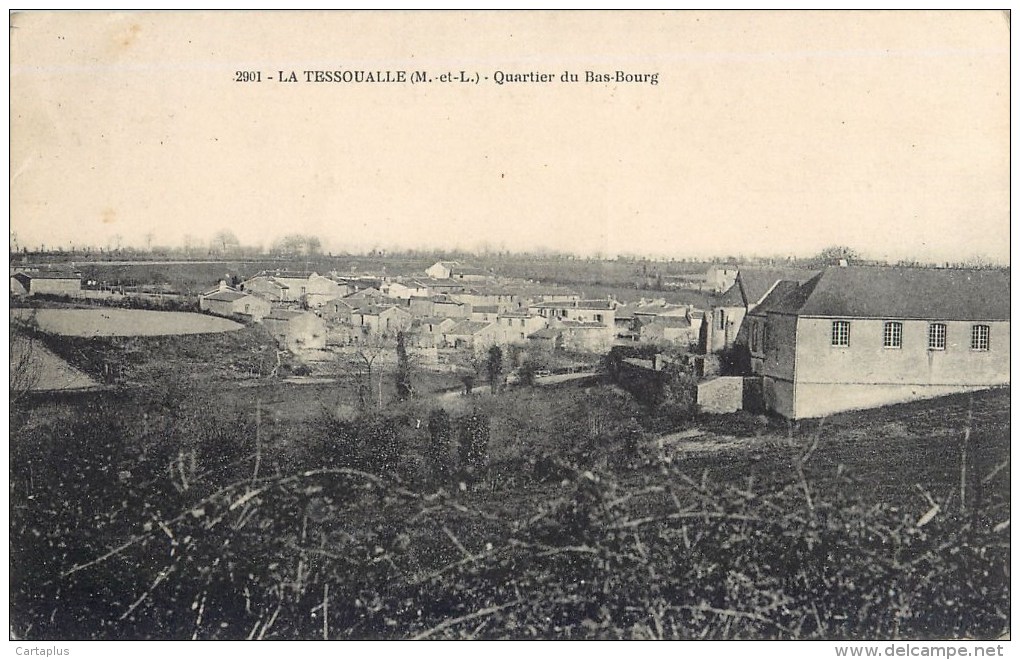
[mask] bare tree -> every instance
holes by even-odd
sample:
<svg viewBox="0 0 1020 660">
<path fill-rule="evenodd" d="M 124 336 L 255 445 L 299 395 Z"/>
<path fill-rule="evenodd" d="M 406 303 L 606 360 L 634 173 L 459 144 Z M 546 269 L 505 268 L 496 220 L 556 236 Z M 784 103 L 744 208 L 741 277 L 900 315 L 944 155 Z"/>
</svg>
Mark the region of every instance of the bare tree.
<svg viewBox="0 0 1020 660">
<path fill-rule="evenodd" d="M 358 358 L 361 369 L 360 373 L 359 398 L 362 406 L 367 407 L 372 396 L 373 387 L 377 387 L 378 393 L 377 407 L 381 409 L 383 405 L 382 384 L 382 378 L 380 373 L 377 384 L 373 380 L 373 369 L 380 355 L 388 349 L 395 349 L 395 343 L 388 335 L 366 329 L 367 331 L 358 338 L 355 352 Z"/>
<path fill-rule="evenodd" d="M 213 238 L 213 249 L 224 254 L 235 251 L 240 247 L 240 241 L 232 231 L 228 229 L 222 229 L 215 234 Z"/>
</svg>

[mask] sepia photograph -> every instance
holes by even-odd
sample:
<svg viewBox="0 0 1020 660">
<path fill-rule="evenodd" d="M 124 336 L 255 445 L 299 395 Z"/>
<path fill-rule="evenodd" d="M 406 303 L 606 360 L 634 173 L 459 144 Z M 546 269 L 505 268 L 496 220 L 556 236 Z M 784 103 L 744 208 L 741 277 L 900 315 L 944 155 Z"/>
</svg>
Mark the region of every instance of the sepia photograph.
<svg viewBox="0 0 1020 660">
<path fill-rule="evenodd" d="M 1010 11 L 612 10 L 55 11 L 9 11 L 9 650 L 18 655 L 82 655 L 78 641 L 711 641 L 698 658 L 742 640 L 830 656 L 1003 656 L 1011 635 L 1010 258 Z"/>
</svg>

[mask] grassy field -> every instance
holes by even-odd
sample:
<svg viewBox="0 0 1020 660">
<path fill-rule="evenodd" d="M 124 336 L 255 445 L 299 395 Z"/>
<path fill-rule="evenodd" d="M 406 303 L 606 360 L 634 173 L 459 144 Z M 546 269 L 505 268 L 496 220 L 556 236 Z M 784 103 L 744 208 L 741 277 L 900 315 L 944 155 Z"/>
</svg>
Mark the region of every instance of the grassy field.
<svg viewBox="0 0 1020 660">
<path fill-rule="evenodd" d="M 242 325 L 228 319 L 193 313 L 109 308 L 87 309 L 20 309 L 12 311 L 12 315 L 19 320 L 34 322 L 42 332 L 65 336 L 84 337 L 121 337 L 182 335 L 226 332 L 240 329 Z"/>
</svg>

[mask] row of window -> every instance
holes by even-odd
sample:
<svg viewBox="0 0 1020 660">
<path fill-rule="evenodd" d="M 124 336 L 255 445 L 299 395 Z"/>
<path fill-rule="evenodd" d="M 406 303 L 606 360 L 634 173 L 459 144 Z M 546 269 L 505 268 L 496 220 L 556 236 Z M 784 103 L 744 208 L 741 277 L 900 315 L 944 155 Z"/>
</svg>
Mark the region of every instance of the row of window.
<svg viewBox="0 0 1020 660">
<path fill-rule="evenodd" d="M 884 322 L 883 333 L 883 347 L 893 349 L 902 348 L 903 336 L 903 323 L 894 321 Z M 979 324 L 971 325 L 971 337 L 970 346 L 972 350 L 981 351 L 988 351 L 990 346 L 990 326 Z M 946 323 L 930 323 L 928 327 L 928 350 L 946 350 Z M 848 347 L 850 343 L 850 321 L 832 321 L 831 346 Z"/>
</svg>

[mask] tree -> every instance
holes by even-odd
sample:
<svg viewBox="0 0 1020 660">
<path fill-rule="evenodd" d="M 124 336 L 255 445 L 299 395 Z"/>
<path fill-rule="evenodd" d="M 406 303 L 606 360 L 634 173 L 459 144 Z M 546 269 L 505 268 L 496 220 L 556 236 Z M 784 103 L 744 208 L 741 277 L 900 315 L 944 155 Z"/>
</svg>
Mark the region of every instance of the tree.
<svg viewBox="0 0 1020 660">
<path fill-rule="evenodd" d="M 667 365 L 663 371 L 662 391 L 658 411 L 661 415 L 674 422 L 684 421 L 693 418 L 697 411 L 697 380 L 690 365 L 680 360 Z"/>
<path fill-rule="evenodd" d="M 396 341 L 397 364 L 396 369 L 396 384 L 397 398 L 402 401 L 408 399 L 412 394 L 412 386 L 410 376 L 410 371 L 409 360 L 405 344 L 405 335 L 403 331 L 397 332 Z"/>
<path fill-rule="evenodd" d="M 471 395 L 472 393 L 474 382 L 474 375 L 470 373 L 463 375 L 461 379 L 464 385 L 465 389 L 465 395 Z"/>
<path fill-rule="evenodd" d="M 392 345 L 388 338 L 381 333 L 369 331 L 360 337 L 357 346 L 356 354 L 359 358 L 362 369 L 360 373 L 361 379 L 359 386 L 359 399 L 363 408 L 367 407 L 372 396 L 373 380 L 373 366 L 380 354 Z M 381 376 L 378 385 L 378 407 L 382 409 L 382 381 Z"/>
<path fill-rule="evenodd" d="M 842 260 L 852 263 L 861 259 L 860 254 L 852 248 L 847 246 L 837 245 L 839 246 L 831 246 L 824 249 L 812 259 L 812 265 L 819 267 L 838 264 Z"/>
<path fill-rule="evenodd" d="M 477 474 L 478 470 L 484 467 L 488 458 L 488 450 L 490 423 L 488 418 L 478 410 L 474 410 L 459 420 L 458 447 L 462 466 L 470 474 Z"/>
<path fill-rule="evenodd" d="M 224 254 L 235 251 L 240 247 L 240 241 L 232 231 L 227 229 L 222 229 L 215 234 L 213 238 L 213 249 Z"/>
<path fill-rule="evenodd" d="M 488 350 L 488 357 L 486 365 L 487 373 L 491 391 L 494 395 L 498 391 L 503 367 L 502 360 L 502 351 L 499 346 L 495 345 Z"/>
<path fill-rule="evenodd" d="M 427 424 L 429 436 L 429 443 L 426 450 L 427 458 L 431 466 L 433 474 L 440 479 L 444 479 L 450 475 L 450 449 L 451 423 L 449 414 L 441 407 L 430 411 Z"/>
<path fill-rule="evenodd" d="M 321 253 L 321 241 L 317 236 L 300 234 L 289 234 L 274 242 L 272 248 L 274 252 L 278 254 L 291 256 L 302 255 L 313 255 Z"/>
</svg>

